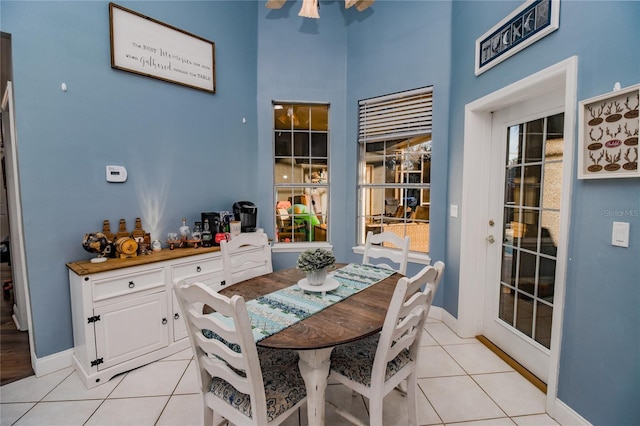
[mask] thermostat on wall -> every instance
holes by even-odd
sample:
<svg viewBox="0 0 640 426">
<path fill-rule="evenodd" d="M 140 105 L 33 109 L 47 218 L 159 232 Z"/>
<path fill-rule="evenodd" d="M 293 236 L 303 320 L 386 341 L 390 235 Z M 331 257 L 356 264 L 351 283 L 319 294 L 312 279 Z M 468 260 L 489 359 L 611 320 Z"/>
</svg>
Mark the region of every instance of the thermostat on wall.
<svg viewBox="0 0 640 426">
<path fill-rule="evenodd" d="M 127 171 L 124 166 L 106 165 L 106 178 L 107 182 L 125 182 L 127 179 Z"/>
</svg>

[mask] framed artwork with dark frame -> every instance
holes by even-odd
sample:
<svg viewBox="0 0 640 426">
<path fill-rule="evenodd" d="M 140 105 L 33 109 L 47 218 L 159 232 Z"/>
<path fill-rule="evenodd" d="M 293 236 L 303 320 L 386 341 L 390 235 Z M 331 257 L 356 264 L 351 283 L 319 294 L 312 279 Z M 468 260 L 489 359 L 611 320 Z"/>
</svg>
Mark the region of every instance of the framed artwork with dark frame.
<svg viewBox="0 0 640 426">
<path fill-rule="evenodd" d="M 528 0 L 476 40 L 475 55 L 475 75 L 477 76 L 532 44 L 559 28 L 559 12 L 560 0 Z"/>
<path fill-rule="evenodd" d="M 111 58 L 111 66 L 114 68 L 212 93 L 216 92 L 215 77 L 215 43 L 113 3 L 109 3 Z"/>
<path fill-rule="evenodd" d="M 578 179 L 590 179 L 636 177 L 640 177 L 640 172 L 638 168 L 638 140 L 640 125 L 639 111 L 640 97 L 640 84 L 638 84 L 579 102 L 579 156 Z"/>
</svg>

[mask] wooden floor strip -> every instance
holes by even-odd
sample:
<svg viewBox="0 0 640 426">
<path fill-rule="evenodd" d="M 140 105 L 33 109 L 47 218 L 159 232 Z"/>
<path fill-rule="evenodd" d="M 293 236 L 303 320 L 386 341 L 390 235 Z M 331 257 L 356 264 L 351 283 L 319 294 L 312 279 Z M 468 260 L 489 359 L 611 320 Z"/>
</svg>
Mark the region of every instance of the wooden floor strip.
<svg viewBox="0 0 640 426">
<path fill-rule="evenodd" d="M 28 331 L 19 331 L 16 327 L 12 317 L 13 309 L 13 296 L 12 290 L 8 292 L 6 299 L 3 291 L 3 297 L 0 301 L 0 386 L 16 381 L 35 374 L 31 365 L 31 361 Z M 0 265 L 0 277 L 3 281 L 11 278 L 11 272 L 6 262 Z"/>
<path fill-rule="evenodd" d="M 529 381 L 546 395 L 547 389 L 547 385 L 541 380 L 523 366 L 516 361 L 494 344 L 484 336 L 480 335 L 475 337 L 505 362 Z"/>
</svg>

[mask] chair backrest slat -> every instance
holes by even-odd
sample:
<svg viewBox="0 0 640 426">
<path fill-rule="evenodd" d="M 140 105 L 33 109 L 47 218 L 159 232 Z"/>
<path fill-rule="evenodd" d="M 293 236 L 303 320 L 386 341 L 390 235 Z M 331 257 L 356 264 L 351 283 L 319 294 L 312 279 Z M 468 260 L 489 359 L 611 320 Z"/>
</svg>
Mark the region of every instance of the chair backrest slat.
<svg viewBox="0 0 640 426">
<path fill-rule="evenodd" d="M 271 253 L 271 248 L 269 244 L 267 235 L 262 232 L 250 232 L 248 233 L 242 233 L 234 237 L 229 241 L 221 241 L 220 247 L 221 247 L 224 274 L 227 285 L 231 285 L 251 278 L 273 272 Z"/>
<path fill-rule="evenodd" d="M 381 260 L 381 262 L 377 262 L 376 265 L 385 267 L 395 270 L 403 275 L 406 274 L 410 241 L 408 236 L 402 238 L 391 232 L 383 232 L 376 235 L 370 230 L 367 234 L 362 262 L 364 264 L 370 264 L 372 259 Z M 399 266 L 391 265 L 385 261 L 390 261 Z M 390 244 L 395 247 L 389 247 Z"/>
</svg>

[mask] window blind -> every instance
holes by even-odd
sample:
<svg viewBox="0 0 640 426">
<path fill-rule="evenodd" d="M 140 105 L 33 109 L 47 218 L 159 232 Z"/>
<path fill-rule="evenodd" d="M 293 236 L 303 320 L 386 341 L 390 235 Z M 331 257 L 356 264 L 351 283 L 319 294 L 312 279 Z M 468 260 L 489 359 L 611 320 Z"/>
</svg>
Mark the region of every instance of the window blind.
<svg viewBox="0 0 640 426">
<path fill-rule="evenodd" d="M 359 128 L 358 143 L 364 143 L 413 137 L 419 135 L 430 134 L 432 129 L 432 99 L 433 85 L 422 88 L 359 101 Z"/>
</svg>

